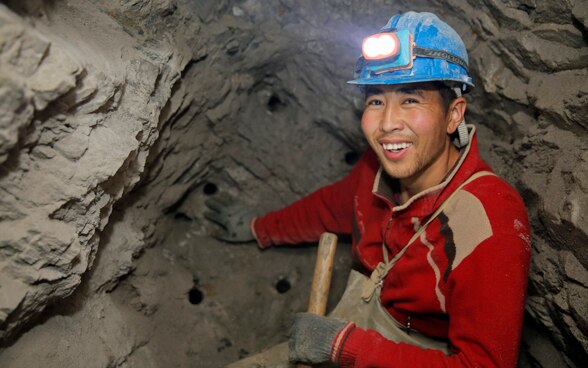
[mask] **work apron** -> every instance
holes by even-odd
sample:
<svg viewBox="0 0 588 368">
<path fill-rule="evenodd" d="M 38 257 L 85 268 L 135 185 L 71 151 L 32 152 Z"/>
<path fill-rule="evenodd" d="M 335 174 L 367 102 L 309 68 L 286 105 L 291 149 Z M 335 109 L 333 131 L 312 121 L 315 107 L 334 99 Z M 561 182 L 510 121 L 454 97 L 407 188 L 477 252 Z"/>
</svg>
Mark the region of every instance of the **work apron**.
<svg viewBox="0 0 588 368">
<path fill-rule="evenodd" d="M 446 340 L 438 340 L 431 338 L 400 324 L 381 304 L 380 299 L 381 285 L 376 286 L 372 296 L 367 302 L 361 298 L 365 283 L 369 282 L 369 279 L 364 275 L 352 269 L 350 274 L 345 292 L 338 304 L 329 316 L 348 321 L 353 321 L 359 328 L 377 330 L 384 337 L 392 341 L 405 343 L 425 349 L 433 349 L 440 350 L 448 355 L 450 351 L 448 341 Z"/>
<path fill-rule="evenodd" d="M 384 262 L 379 263 L 372 273 L 369 278 L 357 271 L 352 270 L 348 279 L 347 285 L 341 300 L 328 316 L 347 321 L 353 321 L 359 328 L 376 330 L 383 336 L 391 341 L 413 345 L 425 349 L 432 349 L 439 350 L 449 356 L 450 348 L 449 341 L 431 338 L 407 327 L 398 322 L 381 304 L 380 295 L 383 281 L 397 262 L 414 242 L 422 235 L 427 227 L 443 210 L 460 189 L 479 177 L 495 174 L 483 170 L 473 175 L 463 183 L 449 196 L 417 231 L 402 250 L 396 254 L 392 260 L 388 260 L 388 251 L 384 243 L 382 246 Z M 229 365 L 227 368 L 290 368 L 296 366 L 288 362 L 288 343 L 285 342 L 253 356 Z"/>
</svg>

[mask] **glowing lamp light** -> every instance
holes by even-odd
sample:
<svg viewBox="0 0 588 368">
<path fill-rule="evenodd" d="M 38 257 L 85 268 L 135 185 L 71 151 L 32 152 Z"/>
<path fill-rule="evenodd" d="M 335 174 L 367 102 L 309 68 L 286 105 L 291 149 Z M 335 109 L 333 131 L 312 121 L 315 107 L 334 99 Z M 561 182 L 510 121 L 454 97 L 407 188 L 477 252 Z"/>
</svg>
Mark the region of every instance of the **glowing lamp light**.
<svg viewBox="0 0 588 368">
<path fill-rule="evenodd" d="M 372 60 L 388 58 L 398 54 L 400 47 L 400 43 L 397 36 L 393 33 L 380 33 L 368 37 L 363 41 L 362 48 L 363 55 L 365 59 Z"/>
</svg>

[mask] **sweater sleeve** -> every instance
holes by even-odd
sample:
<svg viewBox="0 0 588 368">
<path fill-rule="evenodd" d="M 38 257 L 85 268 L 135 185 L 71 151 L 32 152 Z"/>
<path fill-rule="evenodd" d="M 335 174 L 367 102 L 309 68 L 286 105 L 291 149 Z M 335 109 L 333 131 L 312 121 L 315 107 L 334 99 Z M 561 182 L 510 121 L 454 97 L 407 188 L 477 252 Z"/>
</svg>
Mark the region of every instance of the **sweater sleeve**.
<svg viewBox="0 0 588 368">
<path fill-rule="evenodd" d="M 348 234 L 352 232 L 353 198 L 358 186 L 362 172 L 370 166 L 369 151 L 366 151 L 348 175 L 335 183 L 321 188 L 307 196 L 277 211 L 270 212 L 263 216 L 255 219 L 252 225 L 252 231 L 261 248 L 266 248 L 271 245 L 288 244 L 294 244 L 318 240 L 321 234 L 326 231 L 342 234 Z"/>
<path fill-rule="evenodd" d="M 523 320 L 524 305 L 530 258 L 530 249 L 528 237 L 511 235 L 493 236 L 480 245 L 452 274 L 448 289 L 447 310 L 450 319 L 448 336 L 452 346 L 453 354 L 448 356 L 439 351 L 428 349 L 424 350 L 412 345 L 390 341 L 375 331 L 356 328 L 350 333 L 339 355 L 338 366 L 343 367 L 488 367 L 516 367 Z"/>
</svg>

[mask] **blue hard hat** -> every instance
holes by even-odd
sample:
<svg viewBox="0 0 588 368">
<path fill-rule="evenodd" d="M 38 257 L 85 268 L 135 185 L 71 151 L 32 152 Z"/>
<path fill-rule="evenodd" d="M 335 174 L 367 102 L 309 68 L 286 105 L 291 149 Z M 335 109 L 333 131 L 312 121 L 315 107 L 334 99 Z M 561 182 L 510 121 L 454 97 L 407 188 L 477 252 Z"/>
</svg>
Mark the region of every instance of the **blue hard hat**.
<svg viewBox="0 0 588 368">
<path fill-rule="evenodd" d="M 394 33 L 395 38 L 400 46 L 397 54 L 383 59 L 373 60 L 364 55 L 356 63 L 354 79 L 348 82 L 363 88 L 367 85 L 390 85 L 434 81 L 440 81 L 459 86 L 461 90 L 465 92 L 474 87 L 472 80 L 468 73 L 468 56 L 464 43 L 455 30 L 431 13 L 406 12 L 393 16 L 381 30 L 380 34 Z"/>
</svg>

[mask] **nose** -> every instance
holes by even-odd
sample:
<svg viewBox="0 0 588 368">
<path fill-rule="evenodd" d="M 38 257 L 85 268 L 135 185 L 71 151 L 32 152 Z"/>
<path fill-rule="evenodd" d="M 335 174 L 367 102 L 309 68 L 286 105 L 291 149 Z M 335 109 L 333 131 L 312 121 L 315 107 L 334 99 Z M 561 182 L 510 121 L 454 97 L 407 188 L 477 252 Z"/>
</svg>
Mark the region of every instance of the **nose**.
<svg viewBox="0 0 588 368">
<path fill-rule="evenodd" d="M 399 110 L 394 104 L 388 103 L 385 107 L 384 112 L 382 115 L 380 123 L 380 130 L 385 133 L 388 133 L 397 131 L 402 130 L 403 126 L 403 119 Z"/>
</svg>

